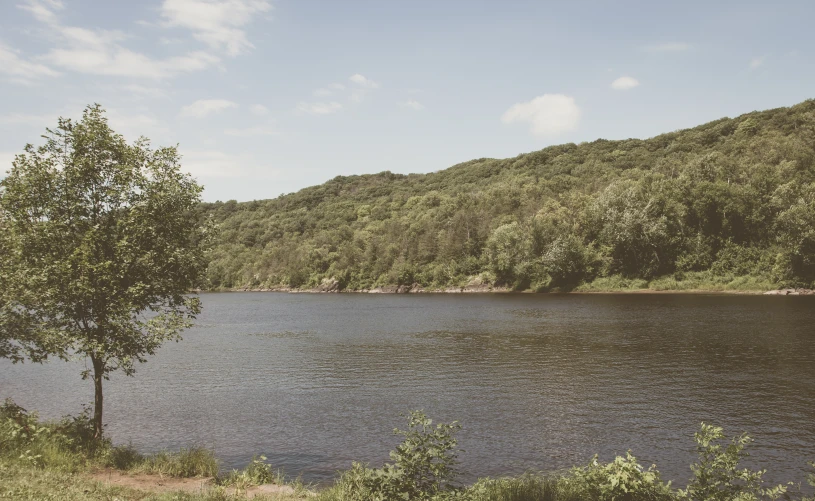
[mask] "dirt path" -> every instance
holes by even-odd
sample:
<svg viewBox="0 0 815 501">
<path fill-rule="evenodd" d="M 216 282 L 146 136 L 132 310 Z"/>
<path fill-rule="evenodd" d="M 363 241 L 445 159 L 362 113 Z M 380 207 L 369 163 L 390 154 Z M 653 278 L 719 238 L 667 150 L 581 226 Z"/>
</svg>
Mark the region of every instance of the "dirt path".
<svg viewBox="0 0 815 501">
<path fill-rule="evenodd" d="M 119 486 L 150 492 L 162 493 L 182 491 L 188 493 L 200 493 L 215 488 L 211 478 L 178 478 L 144 474 L 131 474 L 111 469 L 106 469 L 89 474 L 90 478 L 103 484 Z M 292 487 L 285 485 L 268 484 L 255 486 L 241 492 L 249 499 L 259 496 L 282 497 L 280 498 L 295 499 L 292 495 L 296 492 Z M 237 493 L 236 488 L 227 488 L 226 493 L 232 495 Z"/>
<path fill-rule="evenodd" d="M 165 477 L 157 475 L 135 474 L 130 474 L 111 469 L 100 470 L 89 475 L 94 480 L 106 484 L 120 486 L 152 492 L 170 492 L 181 491 L 193 493 L 194 492 L 201 492 L 209 489 L 213 486 L 211 478 L 181 478 Z"/>
</svg>

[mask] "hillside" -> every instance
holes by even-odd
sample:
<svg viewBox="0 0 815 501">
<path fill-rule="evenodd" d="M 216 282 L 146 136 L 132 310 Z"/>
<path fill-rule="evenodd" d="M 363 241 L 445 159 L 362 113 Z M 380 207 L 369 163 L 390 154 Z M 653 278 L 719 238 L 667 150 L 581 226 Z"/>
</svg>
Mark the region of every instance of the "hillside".
<svg viewBox="0 0 815 501">
<path fill-rule="evenodd" d="M 430 174 L 397 175 L 387 171 L 373 175 L 342 177 L 271 200 L 202 204 L 201 217 L 211 214 L 221 226 L 217 244 L 210 254 L 209 288 L 312 288 L 328 283 L 339 289 L 356 290 L 388 285 L 418 284 L 427 289 L 487 284 L 522 290 L 557 290 L 638 287 L 667 288 L 762 289 L 784 286 L 812 286 L 815 279 L 815 99 L 792 107 L 756 112 L 650 138 L 557 145 L 509 159 L 477 159 Z"/>
</svg>

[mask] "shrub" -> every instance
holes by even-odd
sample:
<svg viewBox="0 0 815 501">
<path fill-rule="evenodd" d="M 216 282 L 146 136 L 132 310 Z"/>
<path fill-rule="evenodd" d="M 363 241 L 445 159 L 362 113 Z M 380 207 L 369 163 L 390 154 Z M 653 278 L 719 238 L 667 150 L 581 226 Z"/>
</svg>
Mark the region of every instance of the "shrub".
<svg viewBox="0 0 815 501">
<path fill-rule="evenodd" d="M 612 462 L 605 464 L 599 462 L 596 455 L 586 467 L 572 469 L 570 481 L 575 483 L 588 499 L 599 501 L 632 500 L 650 500 L 671 499 L 670 481 L 667 485 L 662 482 L 659 473 L 653 465 L 647 469 L 643 468 L 629 451 L 625 457 L 617 456 Z"/>
<path fill-rule="evenodd" d="M 453 484 L 457 474 L 457 455 L 454 450 L 458 444 L 454 436 L 461 426 L 456 422 L 435 424 L 421 411 L 412 411 L 408 417 L 408 430 L 395 429 L 394 434 L 402 436 L 403 440 L 390 454 L 393 463 L 387 463 L 378 469 L 373 469 L 359 463 L 353 463 L 351 469 L 341 475 L 334 487 L 326 493 L 327 499 L 340 499 L 348 501 L 388 501 L 392 500 L 421 501 L 448 499 L 461 496 L 461 492 Z"/>
<path fill-rule="evenodd" d="M 81 416 L 77 418 L 65 418 L 60 424 L 42 423 L 35 412 L 30 413 L 9 399 L 0 408 L 0 457 L 16 460 L 32 466 L 53 468 L 71 472 L 77 470 L 96 454 L 109 444 L 105 441 L 99 441 L 98 445 L 92 445 L 93 439 L 89 441 L 84 440 L 83 420 Z"/>
<path fill-rule="evenodd" d="M 254 456 L 249 464 L 242 470 L 233 470 L 226 476 L 217 480 L 218 484 L 226 486 L 233 486 L 239 489 L 245 489 L 252 486 L 276 483 L 282 483 L 282 474 L 273 470 L 271 465 L 265 462 L 268 459 L 264 455 L 259 456 Z"/>
<path fill-rule="evenodd" d="M 679 490 L 680 497 L 696 501 L 751 501 L 767 498 L 776 499 L 787 491 L 782 484 L 772 488 L 764 488 L 763 476 L 766 470 L 753 470 L 739 467 L 741 460 L 749 455 L 744 448 L 753 441 L 746 433 L 731 439 L 728 443 L 722 428 L 702 423 L 699 431 L 695 433 L 694 437 L 697 444 L 698 462 L 691 465 L 693 477 L 685 490 Z"/>
</svg>

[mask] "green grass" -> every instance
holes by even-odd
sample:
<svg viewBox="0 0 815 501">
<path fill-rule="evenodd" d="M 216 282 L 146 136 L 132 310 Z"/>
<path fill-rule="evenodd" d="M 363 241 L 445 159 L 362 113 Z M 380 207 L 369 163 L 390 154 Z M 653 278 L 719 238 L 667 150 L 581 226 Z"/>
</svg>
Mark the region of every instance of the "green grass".
<svg viewBox="0 0 815 501">
<path fill-rule="evenodd" d="M 136 461 L 127 469 L 135 473 L 153 474 L 181 478 L 214 477 L 218 474 L 219 466 L 214 454 L 211 450 L 203 448 L 189 448 L 173 453 L 164 451 L 151 456 L 144 457 L 141 461 Z"/>
<path fill-rule="evenodd" d="M 481 480 L 469 489 L 472 501 L 581 501 L 587 499 L 588 494 L 583 486 L 565 477 L 526 474 L 518 477 Z"/>
<path fill-rule="evenodd" d="M 93 428 L 86 413 L 56 421 L 40 421 L 36 412 L 29 413 L 9 400 L 0 407 L 0 499 L 29 500 L 76 500 L 81 501 L 104 500 L 168 500 L 211 501 L 233 499 L 245 499 L 245 492 L 250 487 L 267 483 L 288 484 L 295 490 L 293 495 L 277 495 L 257 496 L 253 499 L 301 499 L 307 491 L 300 481 L 286 482 L 282 473 L 264 462 L 265 457 L 256 458 L 243 470 L 235 470 L 219 478 L 219 464 L 212 450 L 198 447 L 183 449 L 177 452 L 164 451 L 153 455 L 143 455 L 131 446 L 113 446 L 109 440 L 97 440 L 93 438 Z M 89 475 L 100 468 L 112 468 L 126 474 L 141 474 L 180 478 L 213 478 L 209 488 L 202 492 L 192 493 L 185 492 L 157 493 L 111 485 L 93 480 Z"/>
<path fill-rule="evenodd" d="M 112 485 L 91 479 L 83 473 L 72 473 L 51 468 L 41 468 L 0 458 L 0 500 L 29 501 L 195 501 L 222 501 L 247 499 L 242 492 L 231 492 L 222 487 L 215 487 L 199 492 L 187 492 L 179 491 L 159 493 Z M 281 495 L 263 495 L 252 497 L 256 501 L 289 500 L 306 499 L 298 493 L 293 496 Z"/>
</svg>

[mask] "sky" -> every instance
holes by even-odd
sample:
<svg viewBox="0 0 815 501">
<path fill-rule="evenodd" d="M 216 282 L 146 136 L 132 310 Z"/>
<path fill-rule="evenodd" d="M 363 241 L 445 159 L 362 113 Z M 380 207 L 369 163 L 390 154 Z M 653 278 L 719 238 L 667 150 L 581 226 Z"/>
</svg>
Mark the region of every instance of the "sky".
<svg viewBox="0 0 815 501">
<path fill-rule="evenodd" d="M 106 109 L 111 126 L 129 140 L 146 135 L 155 146 L 179 145 L 183 168 L 205 185 L 205 201 L 268 199 L 326 181 L 337 176 L 383 172 L 434 172 L 478 157 L 505 158 L 560 143 L 648 137 L 755 110 L 789 106 L 815 96 L 815 1 L 639 1 L 321 0 L 0 0 L 0 177 L 27 143 L 40 144 L 46 127 L 56 126 L 57 117 L 80 118 L 83 107 L 98 102 Z"/>
</svg>

